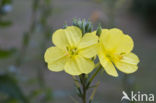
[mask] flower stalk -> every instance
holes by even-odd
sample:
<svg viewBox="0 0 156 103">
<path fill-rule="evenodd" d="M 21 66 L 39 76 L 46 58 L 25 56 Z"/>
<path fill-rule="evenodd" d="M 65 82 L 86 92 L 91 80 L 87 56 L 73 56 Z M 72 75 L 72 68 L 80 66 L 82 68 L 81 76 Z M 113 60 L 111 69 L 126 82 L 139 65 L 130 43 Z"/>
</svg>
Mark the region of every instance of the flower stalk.
<svg viewBox="0 0 156 103">
<path fill-rule="evenodd" d="M 91 77 L 88 82 L 87 85 L 87 87 L 88 89 L 93 80 L 101 69 L 102 68 L 101 65 L 99 67 Z M 99 63 L 98 62 L 98 64 L 99 64 Z"/>
<path fill-rule="evenodd" d="M 75 79 L 77 78 L 73 76 L 73 78 L 76 88 L 78 91 L 78 95 L 81 99 L 82 103 L 87 103 L 87 93 L 90 88 L 94 88 L 94 89 L 90 97 L 89 102 L 90 103 L 91 103 L 95 95 L 96 90 L 99 84 L 99 83 L 98 81 L 95 85 L 91 86 L 92 83 L 94 79 L 97 75 L 100 70 L 101 70 L 101 66 L 100 63 L 98 63 L 95 65 L 95 69 L 96 67 L 97 69 L 90 77 L 90 79 L 86 74 L 82 74 L 79 76 L 79 80 Z M 98 67 L 100 68 L 97 68 Z"/>
<path fill-rule="evenodd" d="M 86 80 L 86 77 L 85 76 L 87 75 L 83 74 L 81 75 L 80 76 L 80 80 L 82 87 L 83 93 L 81 98 L 82 98 L 83 103 L 87 103 L 86 95 L 87 95 Z"/>
</svg>

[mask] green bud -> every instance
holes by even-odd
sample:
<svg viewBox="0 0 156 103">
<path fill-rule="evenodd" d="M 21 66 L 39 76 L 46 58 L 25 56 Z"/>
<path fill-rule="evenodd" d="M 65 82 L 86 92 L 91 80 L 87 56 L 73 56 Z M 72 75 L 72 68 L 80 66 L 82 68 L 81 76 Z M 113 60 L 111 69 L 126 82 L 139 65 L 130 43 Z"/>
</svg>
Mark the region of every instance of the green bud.
<svg viewBox="0 0 156 103">
<path fill-rule="evenodd" d="M 78 27 L 82 28 L 82 22 L 80 18 L 77 22 Z"/>
<path fill-rule="evenodd" d="M 93 28 L 93 26 L 91 22 L 89 20 L 86 25 L 86 30 L 87 32 L 91 32 Z"/>
<path fill-rule="evenodd" d="M 97 34 L 99 37 L 102 31 L 101 25 L 99 24 L 97 28 L 96 36 Z"/>
<path fill-rule="evenodd" d="M 91 22 L 87 20 L 87 22 L 85 19 L 81 20 L 82 19 L 75 19 L 74 17 L 72 24 L 75 26 L 79 27 L 82 31 L 83 34 L 87 33 L 92 31 L 93 26 Z"/>
<path fill-rule="evenodd" d="M 82 21 L 81 27 L 83 35 L 85 32 L 86 34 L 85 25 L 86 27 L 86 22 L 84 18 Z"/>
<path fill-rule="evenodd" d="M 66 22 L 65 22 L 63 26 L 64 29 L 68 27 L 66 26 L 68 26 Z"/>
</svg>

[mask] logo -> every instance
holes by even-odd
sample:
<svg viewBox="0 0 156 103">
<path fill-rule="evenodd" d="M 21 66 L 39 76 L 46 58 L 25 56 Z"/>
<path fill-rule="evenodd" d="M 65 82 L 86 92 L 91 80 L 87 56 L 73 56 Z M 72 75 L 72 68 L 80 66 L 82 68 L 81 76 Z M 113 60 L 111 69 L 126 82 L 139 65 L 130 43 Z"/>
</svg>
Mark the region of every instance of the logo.
<svg viewBox="0 0 156 103">
<path fill-rule="evenodd" d="M 121 101 L 125 99 L 131 101 L 126 92 L 125 91 L 121 92 L 123 93 L 123 97 L 122 97 Z"/>
<path fill-rule="evenodd" d="M 143 101 L 152 102 L 154 101 L 154 94 L 150 93 L 151 94 L 141 93 L 139 90 L 136 94 L 134 91 L 131 91 L 130 95 L 128 97 L 128 94 L 124 91 L 122 92 L 123 96 L 121 99 L 121 101 L 125 100 L 132 101 L 138 101 L 138 102 L 142 101 L 143 103 Z"/>
</svg>

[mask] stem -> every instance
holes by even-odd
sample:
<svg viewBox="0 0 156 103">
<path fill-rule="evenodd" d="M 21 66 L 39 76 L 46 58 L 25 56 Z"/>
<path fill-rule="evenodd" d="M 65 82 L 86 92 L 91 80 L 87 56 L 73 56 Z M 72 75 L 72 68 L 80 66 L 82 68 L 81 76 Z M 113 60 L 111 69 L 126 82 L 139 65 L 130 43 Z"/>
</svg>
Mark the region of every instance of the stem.
<svg viewBox="0 0 156 103">
<path fill-rule="evenodd" d="M 83 103 L 86 103 L 86 88 L 83 84 Z"/>
<path fill-rule="evenodd" d="M 74 76 L 73 78 L 75 82 L 76 87 L 79 93 L 78 97 L 79 95 L 80 99 L 81 97 L 82 103 L 87 103 L 87 90 L 89 89 L 90 85 L 91 84 L 93 80 L 101 69 L 101 66 L 98 62 L 96 66 L 96 67 L 100 66 L 99 67 L 91 77 L 88 81 L 88 77 L 87 79 L 85 74 L 80 75 L 79 77 L 80 81 L 76 80 L 76 79 Z M 94 96 L 95 95 L 90 96 L 93 98 Z M 94 93 L 92 94 L 95 94 L 95 90 Z M 92 100 L 91 98 L 90 103 Z M 97 86 L 94 87 L 97 88 Z M 80 86 L 79 84 L 80 82 Z M 81 87 L 83 88 L 80 88 Z"/>
<path fill-rule="evenodd" d="M 85 101 L 87 101 L 86 97 L 87 93 L 86 83 L 86 79 L 85 76 L 87 75 L 83 74 L 78 77 L 80 77 L 80 81 L 82 85 L 82 90 L 83 92 L 81 98 L 83 102 L 84 103 L 88 103 Z"/>
<path fill-rule="evenodd" d="M 31 18 L 31 24 L 28 32 L 26 33 L 28 34 L 24 34 L 28 36 L 27 37 L 28 41 L 25 45 L 24 40 L 25 39 L 23 35 L 23 42 L 20 53 L 19 54 L 17 58 L 16 57 L 15 65 L 16 67 L 20 67 L 21 66 L 23 62 L 23 58 L 25 57 L 27 49 L 29 45 L 31 37 L 35 29 L 37 17 L 37 13 L 38 9 L 34 9 L 36 10 L 32 9 L 32 18 L 31 16 L 32 20 Z M 34 0 L 33 3 L 34 6 L 35 4 L 37 8 L 38 7 L 40 2 L 40 0 Z"/>
<path fill-rule="evenodd" d="M 93 91 L 90 97 L 89 102 L 90 103 L 92 103 L 93 100 L 98 86 L 99 86 L 100 82 L 97 82 Z"/>
<path fill-rule="evenodd" d="M 93 80 L 101 69 L 101 64 L 99 67 L 92 76 L 89 80 L 87 86 L 88 89 Z"/>
</svg>

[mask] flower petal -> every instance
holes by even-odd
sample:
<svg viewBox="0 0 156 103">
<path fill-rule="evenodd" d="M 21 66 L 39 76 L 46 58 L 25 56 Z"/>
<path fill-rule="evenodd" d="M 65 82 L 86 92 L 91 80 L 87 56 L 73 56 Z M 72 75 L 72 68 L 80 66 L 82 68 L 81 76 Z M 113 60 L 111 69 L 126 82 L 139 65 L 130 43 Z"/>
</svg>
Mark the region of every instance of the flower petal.
<svg viewBox="0 0 156 103">
<path fill-rule="evenodd" d="M 100 49 L 98 53 L 98 54 L 100 62 L 104 68 L 104 69 L 106 72 L 108 74 L 112 76 L 117 77 L 118 75 L 118 74 L 114 66 L 110 60 L 108 59 L 110 58 L 107 58 L 104 52 L 100 46 L 101 51 Z"/>
<path fill-rule="evenodd" d="M 98 36 L 96 36 L 96 32 L 91 32 L 93 33 L 88 33 L 84 35 L 80 42 L 78 46 L 79 52 L 79 54 L 87 58 L 90 58 L 96 55 L 97 54 L 97 50 Z"/>
<path fill-rule="evenodd" d="M 131 73 L 132 73 L 138 70 L 138 66 L 137 65 L 139 62 L 139 58 L 133 53 L 128 53 L 130 54 L 125 54 L 121 60 L 119 61 L 115 61 L 115 64 L 118 69 L 123 72 L 128 74 Z"/>
<path fill-rule="evenodd" d="M 65 67 L 65 72 L 71 75 L 80 75 L 81 73 L 81 71 L 80 71 L 78 66 L 77 66 L 74 56 L 73 58 L 69 58 L 67 62 L 67 64 L 66 62 L 64 69 Z"/>
<path fill-rule="evenodd" d="M 113 29 L 108 30 L 110 29 L 104 29 L 103 28 L 102 33 L 100 37 L 100 40 L 103 44 L 106 50 L 110 51 L 114 51 L 113 52 L 118 54 L 123 53 L 127 53 L 131 52 L 131 51 L 133 48 L 134 44 L 132 38 L 129 36 L 124 34 L 121 30 L 115 28 Z"/>
<path fill-rule="evenodd" d="M 94 45 L 93 45 L 89 47 L 82 49 L 79 50 L 79 55 L 82 55 L 83 57 L 90 58 L 94 57 L 97 53 L 98 46 L 97 48 L 98 45 L 96 44 Z"/>
<path fill-rule="evenodd" d="M 65 53 L 66 52 L 56 47 L 51 47 L 47 49 L 44 56 L 45 60 L 48 64 L 48 68 L 52 71 L 62 71 L 65 64 L 66 58 Z"/>
<path fill-rule="evenodd" d="M 48 63 L 48 69 L 52 71 L 57 72 L 64 70 L 64 68 L 66 61 L 66 57 L 64 57 L 62 58 L 57 60 L 57 61 L 50 63 Z"/>
<path fill-rule="evenodd" d="M 63 51 L 63 50 L 56 47 L 51 47 L 47 49 L 45 53 L 44 58 L 47 63 L 51 63 L 56 61 L 62 58 L 66 55 L 65 51 Z"/>
<path fill-rule="evenodd" d="M 91 60 L 78 55 L 75 57 L 75 58 L 77 65 L 82 73 L 88 74 L 89 73 L 93 70 L 95 66 L 93 61 L 91 61 Z"/>
<path fill-rule="evenodd" d="M 131 52 L 132 53 L 130 53 L 123 55 L 123 58 L 119 61 L 131 64 L 136 65 L 139 63 L 139 59 L 135 54 Z"/>
<path fill-rule="evenodd" d="M 83 73 L 87 74 L 91 72 L 94 68 L 94 63 L 89 59 L 84 58 L 81 56 L 78 55 L 69 59 L 65 66 L 65 71 L 70 74 L 73 75 L 79 75 Z"/>
<path fill-rule="evenodd" d="M 78 27 L 73 26 L 69 26 L 65 29 L 60 29 L 55 32 L 52 37 L 53 42 L 57 47 L 65 49 L 63 48 L 66 48 L 68 46 L 76 46 L 79 42 L 82 36 L 82 32 L 81 31 Z"/>
<path fill-rule="evenodd" d="M 78 49 L 82 49 L 96 44 L 98 43 L 98 36 L 96 36 L 96 32 L 91 32 L 93 33 L 86 33 L 81 40 L 78 46 Z"/>
</svg>

